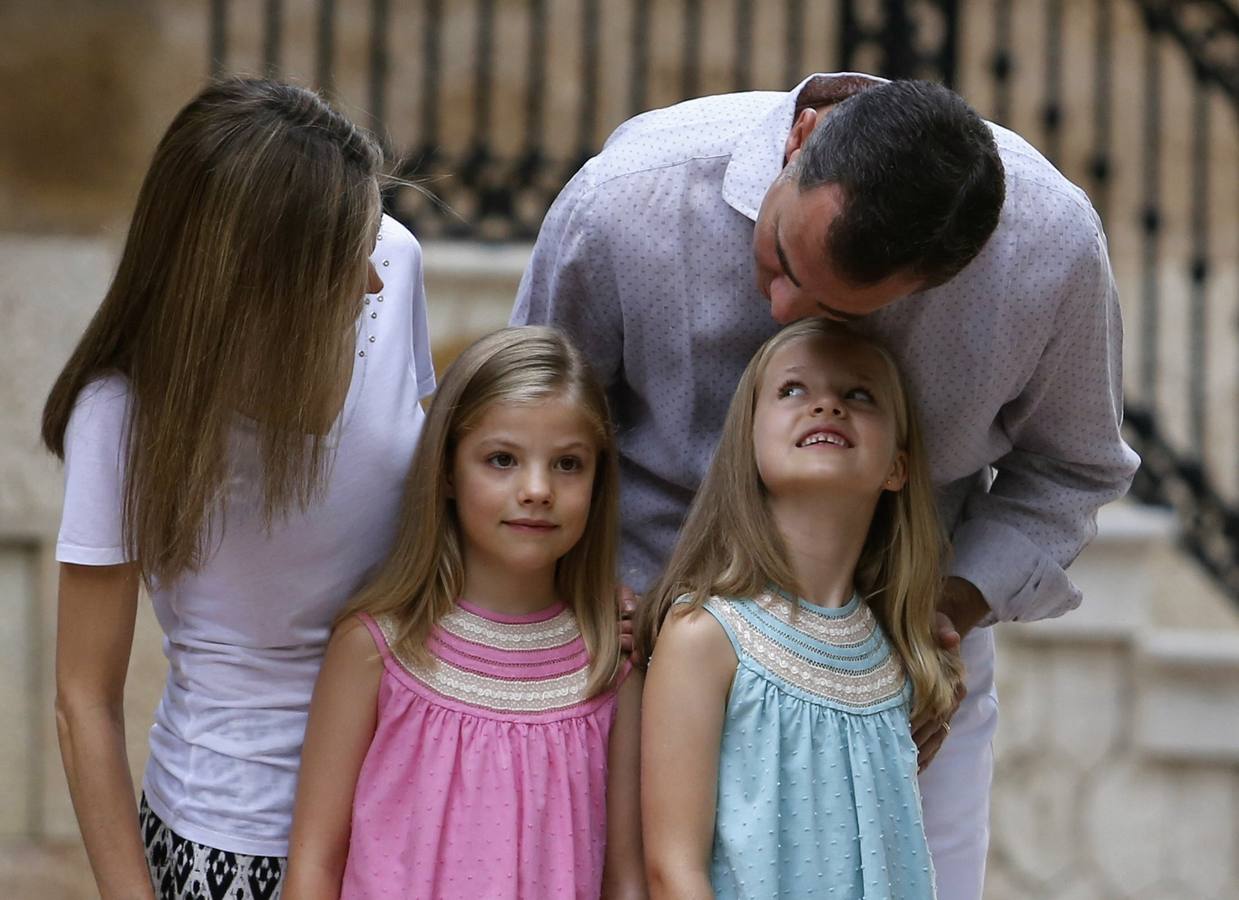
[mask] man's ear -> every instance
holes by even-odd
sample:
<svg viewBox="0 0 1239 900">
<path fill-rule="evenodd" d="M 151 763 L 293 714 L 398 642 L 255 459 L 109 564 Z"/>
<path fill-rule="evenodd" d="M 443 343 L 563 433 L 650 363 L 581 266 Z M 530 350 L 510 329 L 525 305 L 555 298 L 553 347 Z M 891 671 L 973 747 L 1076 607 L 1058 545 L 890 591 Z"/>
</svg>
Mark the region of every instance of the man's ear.
<svg viewBox="0 0 1239 900">
<path fill-rule="evenodd" d="M 907 481 L 907 454 L 903 451 L 898 451 L 887 479 L 883 484 L 884 489 L 896 492 L 900 491 L 905 485 Z"/>
<path fill-rule="evenodd" d="M 792 163 L 795 159 L 808 137 L 816 126 L 818 119 L 818 111 L 810 106 L 801 110 L 794 122 L 785 144 L 785 165 Z"/>
</svg>

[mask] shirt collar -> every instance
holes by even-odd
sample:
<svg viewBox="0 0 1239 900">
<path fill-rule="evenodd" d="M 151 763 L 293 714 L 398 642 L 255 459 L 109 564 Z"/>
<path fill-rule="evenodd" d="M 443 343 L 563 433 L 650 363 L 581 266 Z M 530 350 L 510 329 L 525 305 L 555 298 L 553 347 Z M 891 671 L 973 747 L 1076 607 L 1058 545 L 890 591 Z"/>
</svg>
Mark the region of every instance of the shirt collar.
<svg viewBox="0 0 1239 900">
<path fill-rule="evenodd" d="M 801 92 L 809 83 L 819 79 L 833 79 L 847 77 L 871 79 L 881 83 L 884 79 L 860 73 L 816 73 L 807 77 L 791 91 L 783 95 L 775 105 L 747 131 L 742 134 L 733 150 L 724 175 L 722 190 L 725 203 L 755 222 L 762 201 L 767 191 L 783 167 L 786 141 L 792 125 L 797 100 Z"/>
</svg>

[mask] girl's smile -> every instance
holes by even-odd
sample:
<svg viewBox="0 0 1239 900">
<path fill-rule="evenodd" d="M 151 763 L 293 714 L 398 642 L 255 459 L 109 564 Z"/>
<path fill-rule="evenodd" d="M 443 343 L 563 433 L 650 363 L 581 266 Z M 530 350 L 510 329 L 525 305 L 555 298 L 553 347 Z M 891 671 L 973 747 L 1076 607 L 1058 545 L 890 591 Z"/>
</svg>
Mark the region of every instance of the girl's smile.
<svg viewBox="0 0 1239 900">
<path fill-rule="evenodd" d="M 560 526 L 553 522 L 539 519 L 515 519 L 504 522 L 508 526 L 519 530 L 537 533 L 547 533 Z"/>
<path fill-rule="evenodd" d="M 801 448 L 816 447 L 835 447 L 850 448 L 854 446 L 850 438 L 836 428 L 823 426 L 810 429 L 808 433 L 797 442 L 796 446 Z"/>
</svg>

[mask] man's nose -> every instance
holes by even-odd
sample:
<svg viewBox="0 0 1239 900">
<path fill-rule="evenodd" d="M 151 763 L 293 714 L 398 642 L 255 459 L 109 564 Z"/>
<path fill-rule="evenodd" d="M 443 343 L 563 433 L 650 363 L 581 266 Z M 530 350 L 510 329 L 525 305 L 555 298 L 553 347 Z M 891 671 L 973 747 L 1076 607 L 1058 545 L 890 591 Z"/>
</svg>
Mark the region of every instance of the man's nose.
<svg viewBox="0 0 1239 900">
<path fill-rule="evenodd" d="M 781 325 L 788 325 L 802 317 L 795 297 L 788 292 L 772 289 L 771 300 L 771 315 L 774 320 Z"/>
</svg>

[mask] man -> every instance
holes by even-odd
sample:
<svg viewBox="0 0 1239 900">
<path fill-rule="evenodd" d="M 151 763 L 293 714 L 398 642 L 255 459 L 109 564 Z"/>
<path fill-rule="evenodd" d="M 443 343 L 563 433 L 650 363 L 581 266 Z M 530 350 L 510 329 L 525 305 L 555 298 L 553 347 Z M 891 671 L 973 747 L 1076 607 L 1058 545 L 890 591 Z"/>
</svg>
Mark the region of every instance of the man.
<svg viewBox="0 0 1239 900">
<path fill-rule="evenodd" d="M 948 646 L 961 635 L 969 692 L 951 722 L 914 723 L 924 771 L 921 785 L 940 898 L 980 898 L 987 844 L 992 738 L 997 722 L 991 630 L 977 625 L 1059 616 L 1081 601 L 1064 570 L 1095 533 L 1095 509 L 1125 493 L 1138 461 L 1121 439 L 1121 322 L 1103 232 L 1087 197 L 1015 134 L 983 122 L 959 97 L 941 86 L 850 75 L 812 75 L 788 94 L 758 92 L 702 98 L 644 114 L 624 124 L 569 183 L 548 213 L 521 285 L 512 321 L 558 324 L 581 345 L 609 385 L 621 443 L 624 580 L 643 591 L 655 580 L 713 450 L 735 383 L 752 352 L 782 324 L 813 314 L 844 320 L 885 342 L 898 357 L 920 412 L 941 515 L 954 546 L 940 608 L 948 622 L 939 638 Z"/>
</svg>

